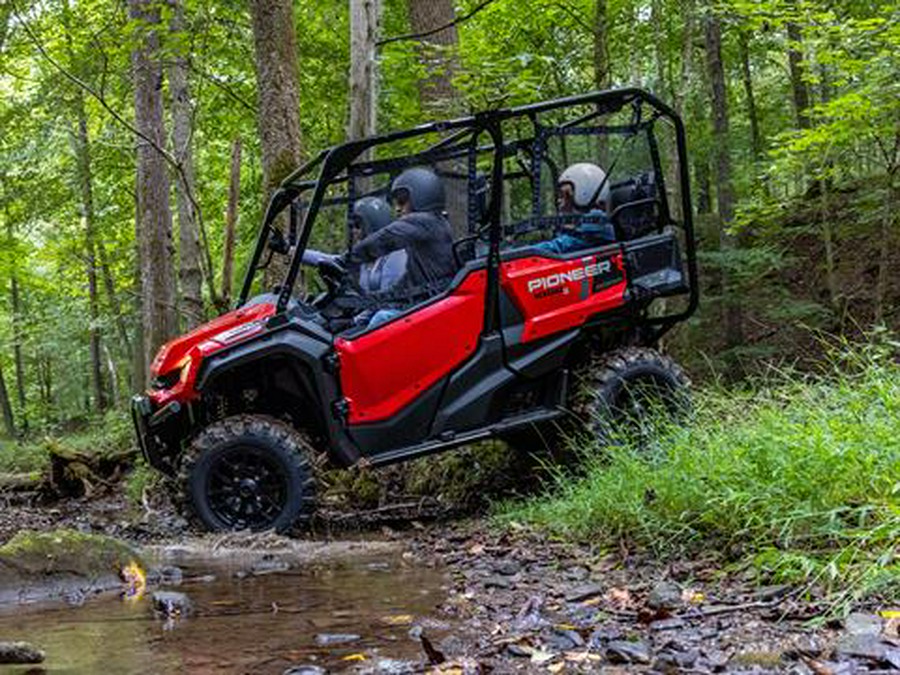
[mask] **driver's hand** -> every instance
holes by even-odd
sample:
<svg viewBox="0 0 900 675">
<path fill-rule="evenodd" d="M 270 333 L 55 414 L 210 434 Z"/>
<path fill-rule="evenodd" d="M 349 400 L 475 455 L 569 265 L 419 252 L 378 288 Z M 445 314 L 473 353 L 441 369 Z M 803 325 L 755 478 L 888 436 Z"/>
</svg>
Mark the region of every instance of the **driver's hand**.
<svg viewBox="0 0 900 675">
<path fill-rule="evenodd" d="M 347 265 L 344 256 L 338 255 L 332 256 L 324 256 L 316 262 L 317 267 L 321 272 L 330 276 L 340 277 L 347 275 Z"/>
</svg>

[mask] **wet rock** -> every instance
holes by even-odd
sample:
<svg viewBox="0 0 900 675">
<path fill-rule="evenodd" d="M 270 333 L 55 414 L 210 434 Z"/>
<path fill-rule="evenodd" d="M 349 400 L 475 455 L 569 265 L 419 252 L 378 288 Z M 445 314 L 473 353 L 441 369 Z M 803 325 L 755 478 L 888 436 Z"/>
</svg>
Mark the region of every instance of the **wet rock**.
<svg viewBox="0 0 900 675">
<path fill-rule="evenodd" d="M 557 629 L 545 639 L 546 645 L 551 651 L 566 651 L 584 646 L 584 641 L 580 634 L 576 631 L 567 629 Z"/>
<path fill-rule="evenodd" d="M 375 661 L 374 664 L 359 671 L 360 675 L 408 675 L 421 672 L 420 664 L 416 662 L 384 658 Z"/>
<path fill-rule="evenodd" d="M 879 616 L 855 612 L 850 614 L 846 619 L 844 623 L 845 632 L 850 635 L 878 635 L 882 632 L 883 621 Z"/>
<path fill-rule="evenodd" d="M 513 643 L 508 645 L 506 650 L 509 655 L 515 657 L 529 658 L 534 651 L 521 645 Z"/>
<path fill-rule="evenodd" d="M 650 664 L 650 652 L 648 647 L 645 643 L 638 641 L 617 641 L 609 642 L 606 649 L 606 656 L 609 661 L 613 663 L 619 663 Z"/>
<path fill-rule="evenodd" d="M 589 575 L 589 571 L 587 568 L 580 566 L 574 566 L 565 570 L 564 575 L 566 578 L 572 581 L 585 581 Z"/>
<path fill-rule="evenodd" d="M 169 585 L 180 585 L 184 579 L 183 571 L 179 567 L 172 565 L 167 565 L 149 571 L 147 575 L 147 581 L 152 584 Z"/>
<path fill-rule="evenodd" d="M 605 644 L 611 641 L 620 640 L 623 636 L 623 630 L 618 626 L 600 627 L 592 632 L 588 639 L 588 644 L 591 649 L 599 649 Z"/>
<path fill-rule="evenodd" d="M 651 609 L 657 611 L 672 611 L 677 609 L 683 605 L 681 588 L 676 584 L 669 582 L 658 582 L 652 589 L 646 600 L 646 605 Z"/>
<path fill-rule="evenodd" d="M 355 642 L 361 639 L 361 636 L 356 634 L 326 633 L 321 633 L 315 636 L 315 643 L 320 646 L 331 646 Z"/>
<path fill-rule="evenodd" d="M 263 576 L 268 574 L 281 573 L 288 571 L 291 567 L 289 563 L 283 560 L 267 559 L 264 558 L 252 564 L 249 571 L 254 576 Z"/>
<path fill-rule="evenodd" d="M 604 592 L 604 588 L 600 584 L 594 583 L 587 583 L 574 588 L 566 594 L 566 600 L 569 602 L 578 602 L 602 595 Z"/>
<path fill-rule="evenodd" d="M 317 665 L 298 665 L 290 668 L 284 671 L 282 675 L 325 675 L 329 672 L 324 668 Z"/>
<path fill-rule="evenodd" d="M 500 575 L 508 576 L 512 576 L 520 572 L 521 568 L 521 564 L 514 560 L 504 560 L 497 563 L 495 563 L 493 567 L 495 572 Z"/>
<path fill-rule="evenodd" d="M 0 642 L 0 664 L 35 664 L 42 663 L 45 658 L 45 653 L 26 642 Z"/>
<path fill-rule="evenodd" d="M 707 649 L 703 651 L 703 661 L 709 668 L 715 672 L 723 671 L 728 665 L 730 658 L 726 652 L 718 649 Z"/>
<path fill-rule="evenodd" d="M 654 663 L 654 669 L 664 672 L 676 672 L 680 670 L 692 668 L 700 657 L 699 651 L 694 649 L 682 651 L 668 650 L 659 654 Z"/>
<path fill-rule="evenodd" d="M 167 618 L 184 617 L 193 614 L 193 604 L 187 595 L 183 593 L 170 591 L 155 591 L 152 596 L 152 606 L 155 611 Z"/>
<path fill-rule="evenodd" d="M 685 622 L 683 619 L 675 618 L 669 618 L 671 619 L 666 619 L 654 621 L 649 624 L 649 628 L 654 631 L 660 632 L 665 631 L 681 629 L 685 626 Z"/>
<path fill-rule="evenodd" d="M 510 589 L 512 586 L 512 582 L 506 577 L 497 575 L 487 577 L 483 582 L 484 589 L 494 588 L 505 589 Z"/>
<path fill-rule="evenodd" d="M 143 567 L 136 551 L 126 544 L 110 537 L 63 529 L 47 532 L 20 531 L 0 548 L 0 588 L 13 588 L 35 582 L 46 584 L 62 578 L 75 578 L 91 581 L 103 578 L 118 578 L 123 567 L 134 561 Z"/>
<path fill-rule="evenodd" d="M 839 657 L 862 659 L 874 662 L 881 662 L 890 661 L 891 652 L 898 651 L 891 649 L 889 645 L 882 642 L 879 636 L 866 633 L 844 635 L 837 643 L 835 652 Z"/>
</svg>

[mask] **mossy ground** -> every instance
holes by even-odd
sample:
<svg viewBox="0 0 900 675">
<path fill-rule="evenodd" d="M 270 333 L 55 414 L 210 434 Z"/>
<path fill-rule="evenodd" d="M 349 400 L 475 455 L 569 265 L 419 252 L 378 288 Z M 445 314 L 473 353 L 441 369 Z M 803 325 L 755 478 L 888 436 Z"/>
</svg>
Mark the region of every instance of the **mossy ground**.
<svg viewBox="0 0 900 675">
<path fill-rule="evenodd" d="M 81 577 L 89 579 L 119 574 L 124 566 L 133 561 L 142 564 L 139 554 L 130 546 L 114 538 L 96 534 L 91 534 L 65 529 L 46 532 L 21 531 L 0 548 L 0 584 L 15 583 L 24 580 L 39 580 L 61 575 Z"/>
</svg>

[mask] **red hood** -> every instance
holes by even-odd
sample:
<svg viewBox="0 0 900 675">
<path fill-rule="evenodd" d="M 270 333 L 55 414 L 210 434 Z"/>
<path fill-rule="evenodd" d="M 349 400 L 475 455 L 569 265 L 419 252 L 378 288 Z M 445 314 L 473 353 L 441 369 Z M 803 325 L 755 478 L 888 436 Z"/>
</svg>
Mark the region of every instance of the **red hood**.
<svg viewBox="0 0 900 675">
<path fill-rule="evenodd" d="M 155 376 L 167 373 L 182 366 L 185 358 L 193 348 L 224 332 L 245 324 L 275 315 L 275 306 L 270 303 L 262 303 L 243 307 L 222 315 L 215 319 L 199 326 L 190 332 L 163 345 L 157 354 L 151 365 L 151 374 Z"/>
</svg>

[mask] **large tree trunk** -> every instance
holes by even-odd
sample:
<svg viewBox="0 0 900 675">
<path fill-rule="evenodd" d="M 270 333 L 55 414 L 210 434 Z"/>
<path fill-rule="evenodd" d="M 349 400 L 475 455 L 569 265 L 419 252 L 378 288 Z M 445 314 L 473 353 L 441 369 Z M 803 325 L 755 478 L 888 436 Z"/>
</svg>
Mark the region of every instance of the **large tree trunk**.
<svg viewBox="0 0 900 675">
<path fill-rule="evenodd" d="M 711 13 L 705 18 L 705 46 L 712 97 L 713 133 L 715 150 L 716 186 L 721 250 L 726 251 L 736 248 L 737 243 L 727 230 L 733 218 L 734 196 L 731 175 L 731 161 L 729 149 L 729 123 L 724 69 L 721 52 L 721 24 L 718 17 Z M 725 330 L 726 346 L 731 349 L 743 343 L 742 314 L 740 303 L 728 274 L 723 271 L 722 282 L 725 307 Z"/>
<path fill-rule="evenodd" d="M 161 345 L 173 336 L 177 327 L 175 307 L 175 289 L 173 269 L 172 220 L 169 202 L 169 181 L 165 159 L 158 149 L 166 146 L 162 96 L 162 70 L 159 58 L 159 39 L 157 28 L 160 22 L 159 5 L 152 0 L 129 0 L 130 15 L 142 28 L 138 46 L 131 52 L 135 84 L 135 126 L 141 134 L 155 142 L 157 149 L 140 138 L 137 151 L 137 177 L 136 190 L 137 204 L 136 237 L 139 247 L 144 360 L 149 363 Z"/>
<path fill-rule="evenodd" d="M 2 366 L 0 366 L 0 410 L 2 410 L 5 431 L 7 436 L 11 437 L 15 437 L 15 428 L 13 414 L 9 396 L 2 370 Z"/>
<path fill-rule="evenodd" d="M 94 409 L 101 412 L 108 406 L 102 371 L 98 284 L 96 268 L 95 223 L 90 145 L 83 94 L 80 89 L 75 93 L 76 125 L 75 151 L 78 169 L 78 179 L 81 196 L 81 208 L 84 225 L 84 241 L 89 299 L 89 316 L 90 369 L 94 395 Z"/>
<path fill-rule="evenodd" d="M 457 68 L 458 33 L 455 25 L 448 25 L 456 19 L 453 0 L 408 0 L 408 6 L 410 25 L 414 33 L 421 34 L 443 27 L 447 27 L 419 40 L 418 53 L 426 74 L 418 82 L 421 111 L 426 117 L 432 119 L 453 116 L 457 111 L 458 96 L 451 80 Z M 445 180 L 447 216 L 455 236 L 459 237 L 469 233 L 468 214 L 468 186 L 466 180 Z M 466 175 L 468 169 L 465 159 L 440 161 L 435 168 L 451 174 Z"/>
<path fill-rule="evenodd" d="M 295 32 L 291 0 L 251 0 L 251 9 L 255 50 L 255 61 L 259 100 L 258 121 L 262 152 L 264 190 L 267 200 L 284 178 L 301 163 L 302 152 L 299 111 L 298 70 Z M 278 255 L 266 271 L 264 282 L 268 287 L 283 280 L 286 269 L 286 259 Z M 283 212 L 275 225 L 286 231 L 287 216 Z"/>
<path fill-rule="evenodd" d="M 233 141 L 232 148 L 228 203 L 227 205 L 225 235 L 223 251 L 222 282 L 221 293 L 223 305 L 228 308 L 231 303 L 233 269 L 234 247 L 239 202 L 240 186 L 241 140 L 239 136 Z"/>
<path fill-rule="evenodd" d="M 350 0 L 350 54 L 351 58 L 349 82 L 349 108 L 348 139 L 358 139 L 373 135 L 376 131 L 377 95 L 377 82 L 378 76 L 376 56 L 376 42 L 379 30 L 380 10 L 380 0 Z"/>
<path fill-rule="evenodd" d="M 802 50 L 802 36 L 800 28 L 796 23 L 790 21 L 787 25 L 787 36 L 789 41 L 788 58 L 793 101 L 798 127 L 805 130 L 810 127 L 809 113 L 809 92 L 804 73 L 805 62 Z"/>
<path fill-rule="evenodd" d="M 262 150 L 262 161 L 265 193 L 269 197 L 278 185 L 301 162 L 301 141 L 299 113 L 298 71 L 296 51 L 296 42 L 291 0 L 252 0 L 251 6 L 259 97 L 259 108 L 258 119 Z"/>
<path fill-rule="evenodd" d="M 420 100 L 423 111 L 428 115 L 435 117 L 449 116 L 455 107 L 456 93 L 451 81 L 456 67 L 455 50 L 458 44 L 458 38 L 456 26 L 450 26 L 420 40 L 419 56 L 425 67 L 426 76 L 419 81 Z M 454 0 L 408 0 L 408 5 L 411 28 L 414 33 L 424 33 L 449 24 L 455 20 Z"/>
<path fill-rule="evenodd" d="M 194 171 L 192 151 L 193 118 L 188 85 L 188 65 L 186 52 L 183 2 L 175 0 L 170 21 L 170 30 L 178 43 L 168 69 L 169 91 L 171 98 L 172 136 L 174 155 L 181 169 L 176 175 L 176 197 L 179 233 L 179 258 L 180 308 L 187 327 L 192 328 L 203 321 L 202 278 L 197 220 L 192 201 L 194 193 Z"/>
</svg>

